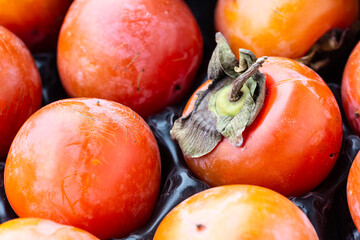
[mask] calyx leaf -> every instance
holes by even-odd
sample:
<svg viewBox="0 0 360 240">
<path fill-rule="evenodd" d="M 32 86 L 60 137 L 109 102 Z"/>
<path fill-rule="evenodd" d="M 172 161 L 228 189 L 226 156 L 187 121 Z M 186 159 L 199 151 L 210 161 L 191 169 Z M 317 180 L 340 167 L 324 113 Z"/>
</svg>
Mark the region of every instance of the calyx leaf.
<svg viewBox="0 0 360 240">
<path fill-rule="evenodd" d="M 243 143 L 243 139 L 242 134 L 246 127 L 252 124 L 262 107 L 265 99 L 265 75 L 258 70 L 267 58 L 265 57 L 257 59 L 251 51 L 243 49 L 239 49 L 239 62 L 232 52 L 227 42 L 221 33 L 216 33 L 216 39 L 217 45 L 212 55 L 208 68 L 208 77 L 212 81 L 207 90 L 199 92 L 192 112 L 191 113 L 176 120 L 170 133 L 172 138 L 178 142 L 184 154 L 191 157 L 200 157 L 212 151 L 221 140 L 225 136 L 234 146 L 240 147 Z"/>
<path fill-rule="evenodd" d="M 345 29 L 336 28 L 332 29 L 326 33 L 319 39 L 315 42 L 309 51 L 302 57 L 295 60 L 302 63 L 308 66 L 314 70 L 318 72 L 326 67 L 330 67 L 330 63 L 334 61 L 345 50 L 353 45 L 357 43 L 360 29 L 360 20 L 356 20 L 351 26 Z"/>
</svg>

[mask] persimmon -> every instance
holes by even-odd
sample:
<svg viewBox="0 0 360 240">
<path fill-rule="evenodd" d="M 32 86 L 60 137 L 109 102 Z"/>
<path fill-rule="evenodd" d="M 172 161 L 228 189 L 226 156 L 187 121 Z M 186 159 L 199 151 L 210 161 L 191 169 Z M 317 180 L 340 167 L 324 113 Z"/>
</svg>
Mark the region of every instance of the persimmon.
<svg viewBox="0 0 360 240">
<path fill-rule="evenodd" d="M 127 107 L 112 101 L 100 99 L 73 99 L 60 100 L 45 106 L 35 113 L 26 121 L 17 134 L 12 144 L 5 164 L 4 179 L 5 192 L 10 204 L 17 215 L 21 217 L 42 218 L 83 229 L 102 239 L 124 237 L 144 225 L 150 217 L 157 201 L 160 185 L 161 166 L 159 150 L 154 136 L 145 121 L 136 113 Z"/>
<path fill-rule="evenodd" d="M 309 220 L 303 212 L 293 203 L 288 199 L 281 195 L 275 192 L 265 188 L 255 186 L 243 185 L 227 185 L 206 190 L 190 197 L 174 208 L 161 222 L 154 236 L 154 240 L 206 239 L 219 240 L 223 239 L 234 240 L 240 239 L 245 240 L 260 240 L 267 239 L 271 240 L 282 239 L 305 240 L 317 240 L 318 238 L 314 228 Z"/>
<path fill-rule="evenodd" d="M 27 46 L 30 50 L 35 52 L 52 51 L 56 50 L 57 40 L 61 25 L 72 0 L 15 0 L 17 1 L 0 0 L 0 25 L 4 26 L 17 35 Z"/>
<path fill-rule="evenodd" d="M 91 0 L 87 1 L 79 0 L 73 3 L 66 17 L 60 33 L 58 47 L 58 68 L 63 86 L 70 97 L 95 97 L 107 99 L 119 102 L 129 107 L 145 118 L 162 110 L 166 107 L 177 102 L 188 92 L 200 63 L 202 56 L 203 41 L 199 27 L 191 11 L 182 0 Z"/>
<path fill-rule="evenodd" d="M 33 58 L 29 51 L 22 41 L 10 31 L 5 28 L 0 26 L 0 53 L 1 57 L 0 66 L 0 147 L 0 159 L 5 159 L 12 141 L 22 124 L 37 110 L 41 107 L 42 99 L 41 79 Z"/>
<path fill-rule="evenodd" d="M 214 50 L 213 58 L 210 62 L 209 72 L 210 80 L 198 89 L 189 100 L 181 118 L 175 121 L 171 134 L 173 138 L 179 143 L 184 155 L 186 163 L 196 176 L 211 186 L 215 186 L 231 184 L 246 184 L 257 185 L 269 188 L 287 196 L 299 196 L 313 189 L 322 182 L 332 169 L 339 155 L 342 141 L 342 119 L 337 101 L 328 86 L 314 71 L 302 64 L 288 58 L 276 57 L 269 57 L 264 63 L 264 58 L 258 59 L 250 52 L 244 49 L 240 53 L 240 64 L 236 59 L 228 46 L 227 53 L 222 53 L 223 46 L 219 46 L 222 40 L 218 39 L 218 47 Z M 228 94 L 235 88 L 231 88 L 238 80 L 245 81 L 243 88 L 234 90 L 236 94 L 241 97 L 237 100 L 231 101 Z M 240 73 L 235 71 L 241 67 L 245 67 Z M 231 56 L 230 60 L 225 56 Z"/>
<path fill-rule="evenodd" d="M 358 17 L 359 11 L 359 0 L 269 0 L 265 1 L 261 0 L 218 0 L 215 12 L 215 26 L 217 30 L 223 33 L 236 55 L 239 48 L 243 48 L 251 50 L 257 56 L 279 56 L 291 58 L 298 58 L 302 57 L 309 51 L 316 41 L 320 39 L 323 35 L 334 28 L 338 28 L 344 30 L 350 27 Z"/>
<path fill-rule="evenodd" d="M 344 109 L 345 114 L 349 124 L 352 129 L 356 134 L 360 136 L 360 94 L 359 90 L 360 88 L 360 76 L 359 78 L 360 70 L 360 41 L 354 48 L 351 53 L 347 61 L 343 74 L 341 86 L 341 92 L 342 102 Z"/>
<path fill-rule="evenodd" d="M 358 230 L 360 229 L 360 194 L 359 190 L 360 182 L 360 154 L 358 153 L 353 161 L 353 162 L 350 169 L 347 181 L 347 187 L 346 189 L 348 206 L 350 211 L 351 216 L 355 225 Z"/>
<path fill-rule="evenodd" d="M 35 240 L 49 239 L 54 240 L 74 240 L 72 239 L 81 240 L 99 240 L 99 239 L 83 230 L 70 226 L 59 224 L 49 220 L 32 218 L 18 218 L 5 222 L 0 225 L 0 239 L 5 240 L 16 240 L 20 239 Z"/>
</svg>

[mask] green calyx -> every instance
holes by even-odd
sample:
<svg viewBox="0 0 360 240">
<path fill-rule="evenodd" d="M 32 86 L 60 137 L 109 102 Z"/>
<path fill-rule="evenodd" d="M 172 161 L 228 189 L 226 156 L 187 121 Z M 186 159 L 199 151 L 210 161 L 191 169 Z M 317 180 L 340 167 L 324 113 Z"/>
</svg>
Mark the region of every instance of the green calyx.
<svg viewBox="0 0 360 240">
<path fill-rule="evenodd" d="M 241 109 L 243 107 L 245 100 L 246 96 L 250 94 L 249 88 L 245 84 L 241 89 L 241 96 L 239 100 L 235 101 L 230 101 L 228 97 L 231 88 L 230 84 L 217 91 L 214 95 L 211 96 L 209 104 L 209 110 L 212 112 L 217 115 L 222 115 L 231 117 L 235 117 Z"/>
<path fill-rule="evenodd" d="M 257 59 L 251 51 L 243 49 L 239 49 L 239 60 L 236 59 L 225 39 L 220 33 L 216 33 L 216 38 L 217 46 L 214 51 L 208 67 L 208 76 L 212 82 L 206 91 L 198 92 L 198 98 L 195 103 L 193 111 L 188 115 L 180 118 L 176 120 L 170 133 L 172 138 L 178 142 L 184 154 L 191 157 L 200 157 L 212 151 L 223 137 L 227 138 L 234 146 L 239 147 L 243 144 L 243 140 L 242 133 L 255 119 L 262 107 L 265 97 L 265 75 L 258 70 L 264 62 L 266 57 Z"/>
</svg>

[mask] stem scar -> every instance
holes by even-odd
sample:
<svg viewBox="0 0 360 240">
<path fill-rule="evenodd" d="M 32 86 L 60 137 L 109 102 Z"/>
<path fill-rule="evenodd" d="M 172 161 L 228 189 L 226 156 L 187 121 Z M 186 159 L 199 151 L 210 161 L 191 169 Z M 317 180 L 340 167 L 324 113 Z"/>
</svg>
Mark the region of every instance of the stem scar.
<svg viewBox="0 0 360 240">
<path fill-rule="evenodd" d="M 201 224 L 196 224 L 196 227 L 198 231 L 201 231 L 205 229 L 205 225 Z"/>
</svg>

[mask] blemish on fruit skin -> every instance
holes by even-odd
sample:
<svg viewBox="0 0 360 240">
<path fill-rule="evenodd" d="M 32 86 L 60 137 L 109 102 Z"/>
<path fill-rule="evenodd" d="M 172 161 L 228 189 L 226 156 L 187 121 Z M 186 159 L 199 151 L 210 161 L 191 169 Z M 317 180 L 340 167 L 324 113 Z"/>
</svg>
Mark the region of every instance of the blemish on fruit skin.
<svg viewBox="0 0 360 240">
<path fill-rule="evenodd" d="M 61 189 L 63 200 L 64 203 L 65 199 L 68 203 L 73 214 L 73 215 L 77 215 L 75 208 L 75 204 L 78 202 L 76 200 L 73 204 L 71 201 L 69 197 L 66 192 L 66 188 L 69 186 L 66 184 L 65 183 L 66 179 L 73 177 L 75 175 L 71 175 L 64 177 L 64 178 L 61 183 Z"/>
<path fill-rule="evenodd" d="M 196 224 L 197 231 L 201 231 L 205 229 L 205 225 L 201 224 Z"/>
<path fill-rule="evenodd" d="M 97 107 L 98 106 L 100 106 L 100 101 L 98 99 L 96 102 Z"/>
<path fill-rule="evenodd" d="M 140 73 L 137 80 L 137 90 L 139 93 L 140 89 L 140 80 L 142 75 L 145 70 L 144 68 L 143 68 Z"/>
<path fill-rule="evenodd" d="M 286 15 L 281 12 L 283 11 L 276 9 L 278 8 L 274 8 L 273 11 L 278 17 L 286 20 L 287 19 Z"/>
<path fill-rule="evenodd" d="M 91 162 L 92 165 L 96 166 L 102 163 L 101 162 L 99 159 L 92 159 Z"/>
<path fill-rule="evenodd" d="M 354 115 L 357 120 L 360 116 L 360 115 L 359 111 L 356 111 Z"/>
<path fill-rule="evenodd" d="M 127 72 L 127 70 L 136 60 L 139 56 L 140 56 L 141 52 L 140 50 L 129 63 L 123 70 L 122 72 L 123 74 L 126 70 Z"/>
<path fill-rule="evenodd" d="M 7 51 L 10 55 L 12 59 L 12 63 L 15 64 L 14 56 L 9 47 L 8 46 L 8 45 L 1 37 L 0 40 L 3 46 L 4 46 L 3 49 Z"/>
<path fill-rule="evenodd" d="M 181 85 L 177 84 L 174 86 L 175 91 L 176 90 L 181 90 Z"/>
<path fill-rule="evenodd" d="M 176 62 L 186 60 L 188 58 L 188 54 L 189 53 L 185 52 L 184 56 L 181 57 L 173 60 L 173 62 Z"/>
</svg>

